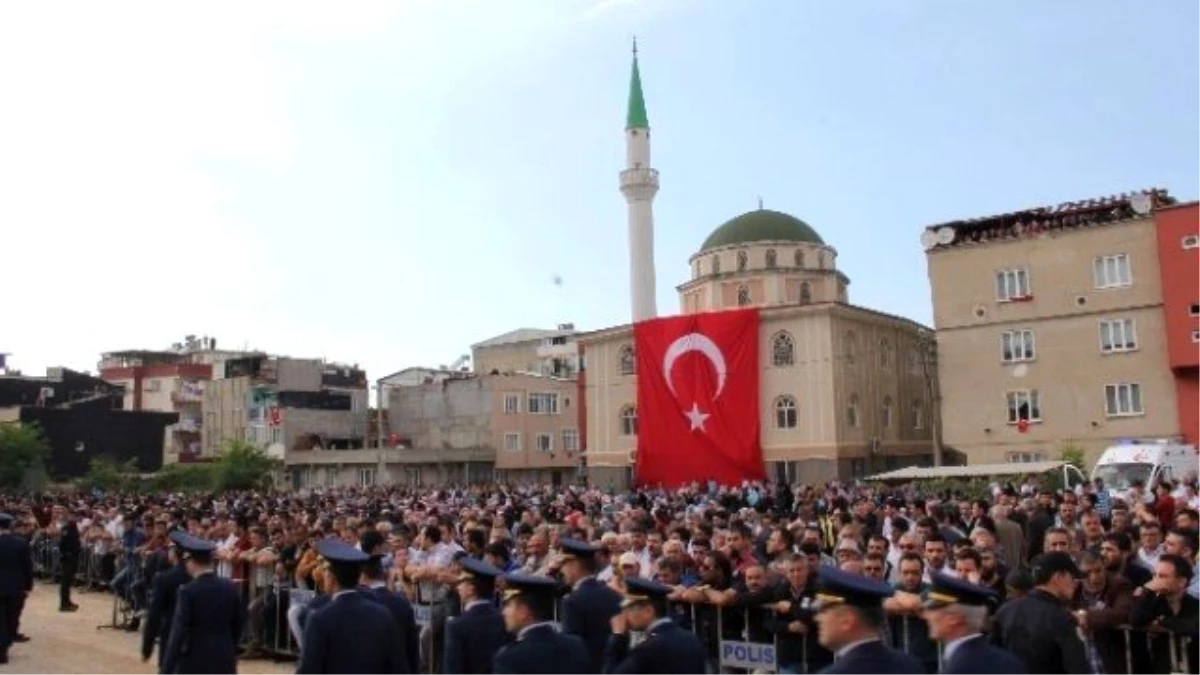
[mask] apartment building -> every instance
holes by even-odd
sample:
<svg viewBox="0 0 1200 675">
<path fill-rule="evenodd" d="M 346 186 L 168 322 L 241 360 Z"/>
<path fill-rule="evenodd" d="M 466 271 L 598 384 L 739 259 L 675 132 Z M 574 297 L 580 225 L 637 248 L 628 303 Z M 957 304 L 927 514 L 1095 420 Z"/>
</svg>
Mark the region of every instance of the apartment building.
<svg viewBox="0 0 1200 675">
<path fill-rule="evenodd" d="M 525 373 L 569 379 L 576 377 L 578 373 L 578 350 L 576 340 L 577 332 L 573 324 L 565 323 L 552 330 L 529 328 L 518 329 L 484 341 L 472 346 L 473 372 L 481 374 L 498 374 Z"/>
<path fill-rule="evenodd" d="M 1165 207 L 1155 211 L 1166 333 L 1169 364 L 1174 379 L 1181 434 L 1191 446 L 1200 447 L 1200 378 L 1198 372 L 1200 365 L 1200 302 L 1197 290 L 1197 280 L 1200 276 L 1200 203 L 1193 201 L 1188 203 Z"/>
<path fill-rule="evenodd" d="M 1055 459 L 1065 445 L 1081 447 L 1092 462 L 1103 448 L 1125 439 L 1176 438 L 1181 434 L 1175 381 L 1167 362 L 1167 326 L 1155 213 L 1176 203 L 1164 190 L 1152 190 L 931 226 L 922 235 L 932 292 L 944 442 L 977 463 Z"/>
</svg>

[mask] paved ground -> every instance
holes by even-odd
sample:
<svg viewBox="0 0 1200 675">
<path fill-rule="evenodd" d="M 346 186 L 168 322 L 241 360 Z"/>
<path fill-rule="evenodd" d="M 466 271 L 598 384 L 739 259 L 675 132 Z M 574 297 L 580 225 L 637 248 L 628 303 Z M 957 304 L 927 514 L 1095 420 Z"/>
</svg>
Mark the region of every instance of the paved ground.
<svg viewBox="0 0 1200 675">
<path fill-rule="evenodd" d="M 142 663 L 140 656 L 140 634 L 96 627 L 111 623 L 112 596 L 102 592 L 74 593 L 72 598 L 81 608 L 76 613 L 61 613 L 57 611 L 57 587 L 37 582 L 22 616 L 22 632 L 31 638 L 31 642 L 15 645 L 11 648 L 9 665 L 0 667 L 0 671 L 22 673 L 156 673 L 154 656 L 149 663 Z M 239 663 L 239 673 L 279 674 L 294 672 L 294 664 L 265 661 L 243 661 Z"/>
</svg>

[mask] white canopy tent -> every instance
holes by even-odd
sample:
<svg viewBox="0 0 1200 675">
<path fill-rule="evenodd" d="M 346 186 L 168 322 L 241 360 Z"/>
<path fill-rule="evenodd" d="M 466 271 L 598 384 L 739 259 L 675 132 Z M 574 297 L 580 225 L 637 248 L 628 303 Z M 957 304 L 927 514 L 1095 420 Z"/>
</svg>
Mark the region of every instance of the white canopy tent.
<svg viewBox="0 0 1200 675">
<path fill-rule="evenodd" d="M 1021 462 L 959 466 L 927 467 L 908 467 L 867 477 L 865 481 L 896 482 L 908 482 L 922 480 L 987 478 L 1020 475 L 1032 475 L 1062 470 L 1064 485 L 1072 485 L 1086 480 L 1082 473 L 1072 465 L 1061 461 L 1042 461 L 1040 462 Z M 1068 480 L 1073 472 L 1076 481 Z"/>
</svg>

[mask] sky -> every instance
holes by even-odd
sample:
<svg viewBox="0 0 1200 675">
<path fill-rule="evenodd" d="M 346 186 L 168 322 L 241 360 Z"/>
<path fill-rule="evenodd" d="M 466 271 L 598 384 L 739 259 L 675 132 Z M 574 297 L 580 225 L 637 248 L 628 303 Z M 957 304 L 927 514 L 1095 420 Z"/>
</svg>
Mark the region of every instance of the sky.
<svg viewBox="0 0 1200 675">
<path fill-rule="evenodd" d="M 616 181 L 623 162 L 631 38 L 636 35 L 661 189 L 655 203 L 658 310 L 677 312 L 675 285 L 688 279 L 688 259 L 714 227 L 762 202 L 811 223 L 837 251 L 854 303 L 929 323 L 930 294 L 919 234 L 926 225 L 1155 186 L 1191 200 L 1199 194 L 1198 2 L 1186 0 L 1131 4 L 1114 0 L 877 0 L 855 3 L 808 0 L 399 0 L 395 1 L 113 2 L 1 3 L 0 12 L 0 352 L 28 375 L 56 365 L 91 371 L 104 351 L 166 348 L 188 334 L 214 336 L 220 346 L 361 364 L 373 379 L 409 366 L 449 364 L 475 343 L 516 328 L 572 323 L 585 331 L 629 322 L 626 209 Z"/>
</svg>

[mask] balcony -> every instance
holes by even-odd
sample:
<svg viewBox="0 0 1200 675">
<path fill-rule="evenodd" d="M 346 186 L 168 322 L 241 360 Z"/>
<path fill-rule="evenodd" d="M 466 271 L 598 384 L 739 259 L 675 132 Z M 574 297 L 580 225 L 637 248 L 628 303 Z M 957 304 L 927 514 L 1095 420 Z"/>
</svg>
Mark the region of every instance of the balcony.
<svg viewBox="0 0 1200 675">
<path fill-rule="evenodd" d="M 537 347 L 536 352 L 537 357 L 543 359 L 573 357 L 578 355 L 578 344 L 574 342 L 564 344 L 544 344 Z"/>
<path fill-rule="evenodd" d="M 179 422 L 171 426 L 173 433 L 190 434 L 197 434 L 201 432 L 202 423 L 199 418 L 181 417 Z"/>
</svg>

